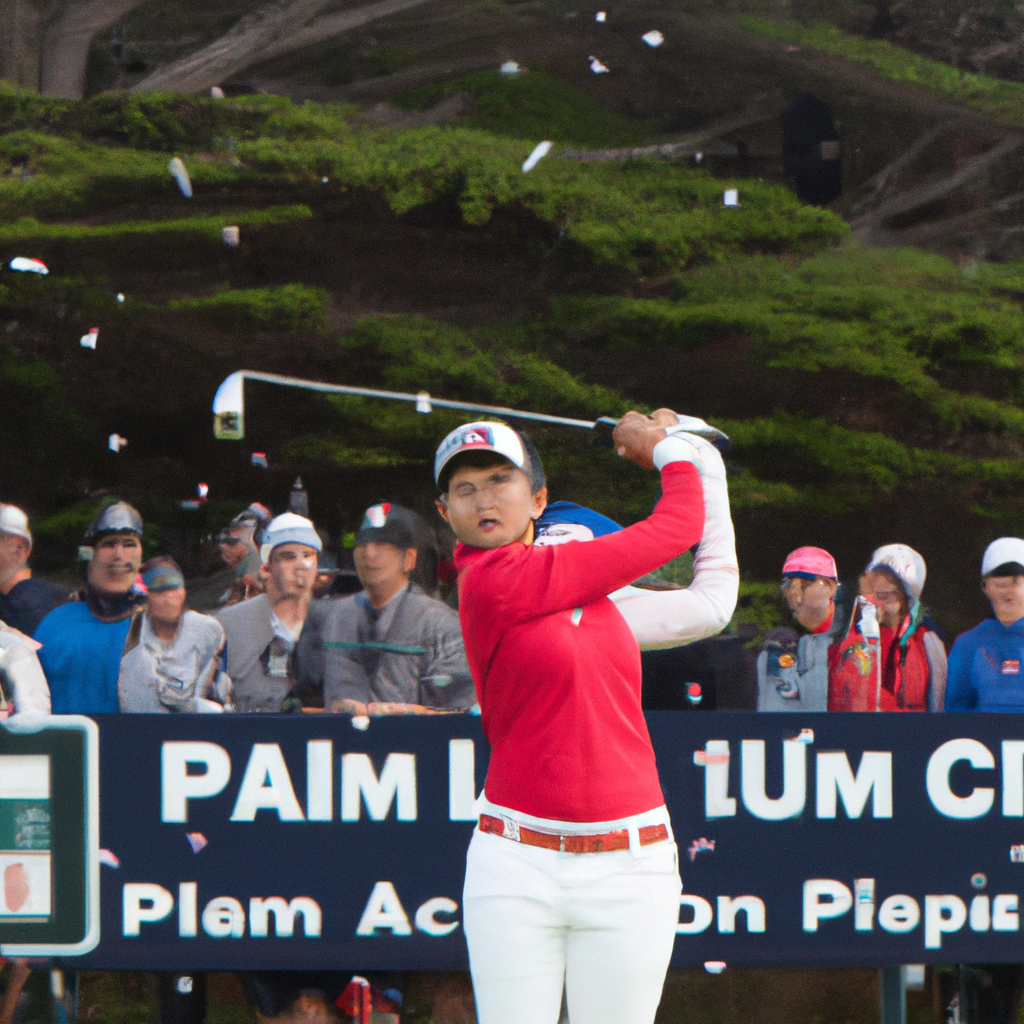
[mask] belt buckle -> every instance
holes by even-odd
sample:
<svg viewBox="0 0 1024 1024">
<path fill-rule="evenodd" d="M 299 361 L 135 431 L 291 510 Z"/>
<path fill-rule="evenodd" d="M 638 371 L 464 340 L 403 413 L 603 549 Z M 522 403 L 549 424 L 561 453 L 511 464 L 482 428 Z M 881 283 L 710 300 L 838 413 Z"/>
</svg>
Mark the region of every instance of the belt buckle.
<svg viewBox="0 0 1024 1024">
<path fill-rule="evenodd" d="M 563 835 L 559 835 L 559 852 L 565 852 L 565 843 L 566 837 Z"/>
<path fill-rule="evenodd" d="M 503 828 L 502 836 L 516 842 L 521 842 L 520 826 L 518 822 L 508 817 L 502 816 Z"/>
</svg>

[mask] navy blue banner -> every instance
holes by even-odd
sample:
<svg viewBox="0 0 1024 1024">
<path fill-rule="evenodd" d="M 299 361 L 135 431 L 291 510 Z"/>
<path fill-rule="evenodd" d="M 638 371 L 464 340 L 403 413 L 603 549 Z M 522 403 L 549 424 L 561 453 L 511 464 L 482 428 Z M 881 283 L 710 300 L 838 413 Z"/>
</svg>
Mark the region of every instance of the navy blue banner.
<svg viewBox="0 0 1024 1024">
<path fill-rule="evenodd" d="M 360 732 L 346 718 L 330 716 L 99 716 L 101 833 L 101 944 L 77 966 L 134 969 L 425 969 L 465 967 L 466 955 L 460 920 L 464 853 L 473 827 L 473 799 L 485 776 L 487 754 L 478 719 L 467 716 L 381 718 Z M 674 965 L 691 966 L 718 959 L 735 966 L 882 965 L 929 962 L 1020 962 L 1020 899 L 1024 889 L 1024 722 L 1012 715 L 658 713 L 647 715 L 679 848 L 684 889 Z"/>
</svg>

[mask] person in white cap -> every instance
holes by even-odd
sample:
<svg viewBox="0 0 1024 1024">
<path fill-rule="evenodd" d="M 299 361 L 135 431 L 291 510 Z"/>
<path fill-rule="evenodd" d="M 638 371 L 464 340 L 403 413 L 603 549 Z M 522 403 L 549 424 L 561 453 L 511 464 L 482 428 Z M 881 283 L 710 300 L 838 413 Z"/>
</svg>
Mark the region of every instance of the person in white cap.
<svg viewBox="0 0 1024 1024">
<path fill-rule="evenodd" d="M 942 711 L 944 705 L 947 670 L 946 647 L 920 601 L 926 577 L 926 565 L 920 553 L 905 544 L 887 544 L 875 550 L 860 581 L 860 596 L 847 636 L 830 651 L 828 711 Z M 867 627 L 862 612 L 865 604 L 873 605 Z"/>
<path fill-rule="evenodd" d="M 10 504 L 0 504 L 0 620 L 30 637 L 45 616 L 68 599 L 68 591 L 54 584 L 34 578 L 28 564 L 33 542 L 28 518 L 22 509 Z"/>
<path fill-rule="evenodd" d="M 463 917 L 480 1024 L 556 1023 L 565 987 L 570 1018 L 590 1024 L 651 1024 L 657 1009 L 678 926 L 680 883 L 677 853 L 642 710 L 639 648 L 625 621 L 606 595 L 686 551 L 701 539 L 705 516 L 697 447 L 684 434 L 635 412 L 623 416 L 612 435 L 619 453 L 642 466 L 661 470 L 662 496 L 649 519 L 582 544 L 534 545 L 535 523 L 546 507 L 547 492 L 540 458 L 523 434 L 499 422 L 465 424 L 445 437 L 434 458 L 439 510 L 457 535 L 455 562 L 459 572 L 460 618 L 491 756 L 478 821 L 467 856 Z"/>
<path fill-rule="evenodd" d="M 985 550 L 981 565 L 982 589 L 992 606 L 993 616 L 957 638 L 950 652 L 948 681 L 945 698 L 945 711 L 1024 712 L 1024 586 L 1024 540 L 1012 536 L 994 540 Z"/>
<path fill-rule="evenodd" d="M 233 683 L 233 699 L 236 712 L 278 712 L 295 687 L 296 674 L 294 653 L 306 619 L 317 574 L 317 558 L 323 544 L 311 520 L 293 513 L 285 513 L 272 520 L 264 534 L 260 552 L 263 563 L 260 570 L 267 592 L 216 612 L 215 616 L 223 626 L 227 640 L 226 670 Z"/>
</svg>

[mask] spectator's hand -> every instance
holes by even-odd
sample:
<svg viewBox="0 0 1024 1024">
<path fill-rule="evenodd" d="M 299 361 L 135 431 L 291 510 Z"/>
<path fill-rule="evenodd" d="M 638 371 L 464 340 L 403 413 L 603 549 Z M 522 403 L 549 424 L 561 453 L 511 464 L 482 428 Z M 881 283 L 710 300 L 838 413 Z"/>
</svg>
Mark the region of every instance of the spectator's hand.
<svg viewBox="0 0 1024 1024">
<path fill-rule="evenodd" d="M 653 468 L 653 450 L 656 444 L 666 437 L 665 427 L 678 422 L 673 418 L 672 424 L 656 421 L 654 416 L 648 416 L 631 410 L 621 418 L 613 433 L 613 441 L 618 453 L 645 468 Z M 657 415 L 664 413 L 671 410 L 659 410 Z"/>
<path fill-rule="evenodd" d="M 349 715 L 353 717 L 365 717 L 369 714 L 367 704 L 353 699 L 346 698 L 338 701 L 330 709 L 332 713 Z"/>
<path fill-rule="evenodd" d="M 429 709 L 421 705 L 409 703 L 381 702 L 371 702 L 367 707 L 367 712 L 371 717 L 393 715 L 427 714 L 431 713 Z"/>
</svg>

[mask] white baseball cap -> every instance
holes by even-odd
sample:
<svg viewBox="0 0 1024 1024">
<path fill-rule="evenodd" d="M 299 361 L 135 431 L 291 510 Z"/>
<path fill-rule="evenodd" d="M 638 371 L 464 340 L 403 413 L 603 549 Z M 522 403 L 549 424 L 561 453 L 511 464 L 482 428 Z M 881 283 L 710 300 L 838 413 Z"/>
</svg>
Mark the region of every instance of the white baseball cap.
<svg viewBox="0 0 1024 1024">
<path fill-rule="evenodd" d="M 438 448 L 435 456 L 434 473 L 435 482 L 442 487 L 443 470 L 457 454 L 467 451 L 492 451 L 509 460 L 514 466 L 525 471 L 527 464 L 527 456 L 520 438 L 512 428 L 503 423 L 487 421 L 478 421 L 461 426 L 449 433 Z"/>
<path fill-rule="evenodd" d="M 889 569 L 901 580 L 908 594 L 915 598 L 920 599 L 926 579 L 926 567 L 924 559 L 916 550 L 905 544 L 889 544 L 879 548 L 872 554 L 866 572 L 879 568 Z"/>
<path fill-rule="evenodd" d="M 20 508 L 9 504 L 0 504 L 0 533 L 5 533 L 17 536 L 27 541 L 30 546 L 32 545 L 32 537 L 29 527 L 28 517 Z"/>
<path fill-rule="evenodd" d="M 304 544 L 318 551 L 322 551 L 323 544 L 311 520 L 293 513 L 285 513 L 274 518 L 266 528 L 260 550 L 262 562 L 267 563 L 274 548 L 287 543 L 295 543 Z"/>
<path fill-rule="evenodd" d="M 1007 563 L 1014 563 L 1024 567 L 1024 540 L 1013 537 L 1002 537 L 989 544 L 984 553 L 981 568 L 981 576 L 986 576 Z"/>
</svg>

